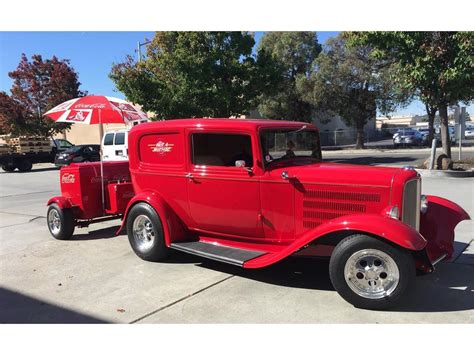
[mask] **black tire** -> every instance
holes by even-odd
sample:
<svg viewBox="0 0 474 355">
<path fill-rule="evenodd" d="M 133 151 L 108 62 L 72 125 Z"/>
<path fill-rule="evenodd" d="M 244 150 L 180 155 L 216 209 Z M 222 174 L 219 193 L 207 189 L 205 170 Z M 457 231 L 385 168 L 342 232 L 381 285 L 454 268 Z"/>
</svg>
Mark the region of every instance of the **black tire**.
<svg viewBox="0 0 474 355">
<path fill-rule="evenodd" d="M 397 247 L 373 237 L 361 234 L 356 234 L 343 239 L 335 248 L 331 256 L 329 267 L 329 272 L 331 281 L 334 287 L 341 297 L 358 308 L 377 310 L 392 308 L 398 304 L 412 283 L 416 274 L 414 260 L 411 254 L 406 250 Z M 345 270 L 346 264 L 351 257 L 348 267 L 353 260 L 358 260 L 355 253 L 367 249 L 371 249 L 389 256 L 398 269 L 399 276 L 398 283 L 394 283 L 389 295 L 380 294 L 375 298 L 365 297 L 355 292 L 347 282 L 345 276 Z M 380 273 L 376 279 L 369 279 L 374 276 L 371 270 L 372 274 L 365 274 L 357 272 L 351 285 L 359 284 L 363 287 L 372 283 L 375 285 L 386 280 L 390 283 L 390 275 Z M 361 256 L 360 263 L 369 258 L 368 256 Z M 380 260 L 374 259 L 374 270 L 376 262 L 380 264 Z M 368 269 L 373 270 L 369 261 Z M 382 261 L 382 269 L 387 264 Z M 351 279 L 351 275 L 348 272 L 348 278 Z M 368 280 L 366 275 L 371 275 Z"/>
<path fill-rule="evenodd" d="M 6 172 L 13 172 L 16 168 L 15 166 L 7 165 L 2 165 L 1 168 Z"/>
<path fill-rule="evenodd" d="M 75 226 L 75 222 L 73 214 L 70 209 L 61 209 L 56 203 L 52 203 L 49 207 L 47 213 L 47 220 L 48 228 L 51 234 L 55 239 L 62 240 L 68 240 L 72 238 L 74 232 Z M 59 228 L 57 229 L 53 228 L 51 221 L 54 217 L 59 217 Z M 57 213 L 57 215 L 54 214 Z"/>
<path fill-rule="evenodd" d="M 33 165 L 30 160 L 26 159 L 22 159 L 18 164 L 18 168 L 20 172 L 28 172 L 32 170 L 32 167 Z"/>
<path fill-rule="evenodd" d="M 164 239 L 163 226 L 160 218 L 154 208 L 146 203 L 139 203 L 134 205 L 128 214 L 127 221 L 127 232 L 130 244 L 134 252 L 143 260 L 156 262 L 165 259 L 168 255 L 169 250 L 166 246 Z M 134 232 L 134 223 L 135 225 L 135 229 L 139 229 L 142 224 L 145 229 L 147 224 L 149 231 L 141 230 L 147 235 L 140 235 L 140 233 Z M 152 234 L 146 234 L 147 232 L 152 233 Z M 152 225 L 148 224 L 149 221 Z"/>
</svg>

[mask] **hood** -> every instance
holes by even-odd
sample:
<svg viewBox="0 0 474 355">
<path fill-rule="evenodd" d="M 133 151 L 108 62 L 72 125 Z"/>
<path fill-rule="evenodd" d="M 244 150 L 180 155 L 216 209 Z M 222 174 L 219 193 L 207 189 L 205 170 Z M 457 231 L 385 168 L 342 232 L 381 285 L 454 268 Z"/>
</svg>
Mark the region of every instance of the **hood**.
<svg viewBox="0 0 474 355">
<path fill-rule="evenodd" d="M 295 166 L 284 169 L 288 171 L 290 176 L 298 179 L 300 183 L 312 183 L 338 185 L 359 185 L 385 187 L 391 187 L 394 177 L 404 169 L 387 167 L 378 167 L 359 165 L 332 163 L 323 163 L 300 166 Z"/>
</svg>

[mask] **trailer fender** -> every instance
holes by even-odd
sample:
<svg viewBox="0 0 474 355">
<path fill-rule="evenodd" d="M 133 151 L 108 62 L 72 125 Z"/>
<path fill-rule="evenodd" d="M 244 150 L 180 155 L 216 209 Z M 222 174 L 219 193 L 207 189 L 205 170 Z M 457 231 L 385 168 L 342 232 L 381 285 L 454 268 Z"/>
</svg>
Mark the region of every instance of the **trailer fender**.
<svg viewBox="0 0 474 355">
<path fill-rule="evenodd" d="M 346 232 L 363 233 L 376 236 L 386 240 L 408 250 L 417 251 L 423 250 L 427 244 L 426 239 L 414 229 L 398 220 L 383 215 L 371 214 L 357 214 L 339 217 L 308 231 L 294 242 L 284 249 L 276 253 L 270 253 L 258 258 L 250 260 L 243 265 L 247 268 L 258 268 L 272 264 L 294 253 L 312 242 L 317 242 L 321 238 L 339 232 Z"/>
<path fill-rule="evenodd" d="M 57 196 L 50 198 L 47 203 L 47 206 L 52 205 L 50 204 L 55 203 L 62 209 L 72 208 L 72 205 L 69 199 L 63 196 Z"/>
<path fill-rule="evenodd" d="M 128 214 L 132 207 L 138 203 L 143 202 L 149 204 L 156 212 L 160 218 L 162 223 L 164 235 L 165 243 L 168 247 L 171 243 L 171 240 L 176 240 L 184 237 L 184 229 L 180 220 L 161 196 L 156 191 L 142 191 L 131 199 L 128 204 L 119 229 L 116 233 L 118 236 L 124 228 L 126 228 Z"/>
</svg>

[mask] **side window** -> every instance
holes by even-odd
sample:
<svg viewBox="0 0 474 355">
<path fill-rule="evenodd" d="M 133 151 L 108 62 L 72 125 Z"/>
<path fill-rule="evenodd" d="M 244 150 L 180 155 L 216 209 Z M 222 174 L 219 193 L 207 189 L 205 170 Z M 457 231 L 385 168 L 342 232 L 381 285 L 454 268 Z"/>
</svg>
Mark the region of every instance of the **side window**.
<svg viewBox="0 0 474 355">
<path fill-rule="evenodd" d="M 251 142 L 251 136 L 239 134 L 224 134 L 202 133 L 196 133 L 192 135 L 192 163 L 195 165 L 222 166 L 231 167 L 236 167 L 236 161 L 244 161 L 246 167 L 253 167 L 253 160 Z"/>
<path fill-rule="evenodd" d="M 125 134 L 124 132 L 120 132 L 115 134 L 115 145 L 124 145 L 125 143 Z"/>
<path fill-rule="evenodd" d="M 104 141 L 104 145 L 113 145 L 114 133 L 109 133 L 105 135 Z"/>
</svg>

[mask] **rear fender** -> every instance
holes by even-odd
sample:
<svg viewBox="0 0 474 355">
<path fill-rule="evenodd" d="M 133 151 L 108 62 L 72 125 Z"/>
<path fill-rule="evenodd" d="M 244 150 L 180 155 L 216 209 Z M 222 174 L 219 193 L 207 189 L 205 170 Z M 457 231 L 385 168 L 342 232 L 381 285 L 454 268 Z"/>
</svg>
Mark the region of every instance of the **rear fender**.
<svg viewBox="0 0 474 355">
<path fill-rule="evenodd" d="M 471 219 L 467 212 L 454 202 L 437 196 L 427 195 L 427 208 L 426 212 L 421 214 L 420 219 L 420 232 L 428 242 L 426 249 L 428 258 L 432 262 L 442 257 L 446 256 L 447 259 L 451 258 L 454 251 L 454 239 L 455 235 L 454 231 L 457 224 L 464 220 Z"/>
<path fill-rule="evenodd" d="M 161 196 L 161 195 L 154 191 L 142 191 L 131 199 L 128 204 L 120 227 L 116 234 L 117 236 L 126 226 L 129 212 L 134 205 L 141 202 L 149 204 L 156 212 L 160 218 L 163 228 L 165 243 L 168 247 L 172 241 L 183 239 L 185 235 L 183 226 L 180 220 L 171 208 Z"/>
<path fill-rule="evenodd" d="M 377 236 L 408 250 L 419 251 L 426 247 L 427 242 L 423 236 L 414 229 L 395 219 L 381 215 L 373 214 L 358 214 L 356 215 L 349 215 L 334 219 L 307 232 L 283 250 L 277 253 L 270 253 L 258 258 L 250 260 L 243 265 L 247 268 L 256 268 L 266 266 L 274 263 L 290 255 L 313 242 L 317 242 L 318 239 L 339 232 L 349 232 L 369 234 Z"/>
<path fill-rule="evenodd" d="M 50 198 L 47 203 L 47 207 L 48 206 L 52 204 L 55 203 L 62 209 L 72 208 L 72 205 L 69 199 L 63 196 L 57 196 Z"/>
</svg>

